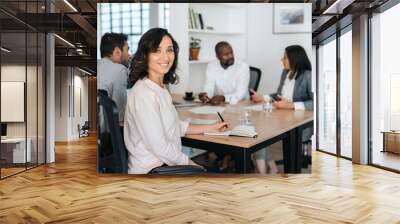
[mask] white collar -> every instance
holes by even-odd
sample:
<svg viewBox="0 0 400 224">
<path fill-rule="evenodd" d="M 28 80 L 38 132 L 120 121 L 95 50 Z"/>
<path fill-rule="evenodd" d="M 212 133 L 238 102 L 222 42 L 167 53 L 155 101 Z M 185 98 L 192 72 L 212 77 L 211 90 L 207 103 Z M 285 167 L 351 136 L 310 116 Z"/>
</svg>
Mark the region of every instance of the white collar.
<svg viewBox="0 0 400 224">
<path fill-rule="evenodd" d="M 165 85 L 164 83 L 164 88 L 160 87 L 158 84 L 151 80 L 146 77 L 147 78 L 143 78 L 143 82 L 150 88 L 157 91 L 166 91 Z"/>
</svg>

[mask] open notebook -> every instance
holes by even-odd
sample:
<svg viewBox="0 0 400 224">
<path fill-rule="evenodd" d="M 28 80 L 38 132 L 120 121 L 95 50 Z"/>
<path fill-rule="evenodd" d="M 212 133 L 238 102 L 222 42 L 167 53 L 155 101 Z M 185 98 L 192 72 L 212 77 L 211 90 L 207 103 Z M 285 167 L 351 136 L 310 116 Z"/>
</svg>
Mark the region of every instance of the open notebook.
<svg viewBox="0 0 400 224">
<path fill-rule="evenodd" d="M 257 137 L 257 133 L 254 126 L 244 125 L 238 125 L 231 130 L 223 132 L 208 132 L 204 133 L 205 135 L 222 136 L 232 136 L 249 137 L 253 138 Z"/>
</svg>

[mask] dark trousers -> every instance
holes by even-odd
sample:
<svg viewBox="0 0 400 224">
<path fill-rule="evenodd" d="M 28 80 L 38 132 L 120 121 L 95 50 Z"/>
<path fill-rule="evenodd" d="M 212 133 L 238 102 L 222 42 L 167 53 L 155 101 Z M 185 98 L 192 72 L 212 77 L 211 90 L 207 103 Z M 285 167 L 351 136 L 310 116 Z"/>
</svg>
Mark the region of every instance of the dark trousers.
<svg viewBox="0 0 400 224">
<path fill-rule="evenodd" d="M 124 127 L 122 126 L 120 126 L 120 132 L 123 139 L 124 137 Z"/>
</svg>

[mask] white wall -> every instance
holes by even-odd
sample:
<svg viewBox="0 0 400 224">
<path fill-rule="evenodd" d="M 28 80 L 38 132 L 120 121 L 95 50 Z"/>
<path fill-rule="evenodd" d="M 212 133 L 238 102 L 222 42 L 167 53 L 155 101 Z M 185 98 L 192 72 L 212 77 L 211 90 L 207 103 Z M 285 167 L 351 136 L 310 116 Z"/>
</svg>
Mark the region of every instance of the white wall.
<svg viewBox="0 0 400 224">
<path fill-rule="evenodd" d="M 169 31 L 177 42 L 180 48 L 178 60 L 178 66 L 177 73 L 180 77 L 180 81 L 178 85 L 170 85 L 170 91 L 176 93 L 182 93 L 186 91 L 189 84 L 189 67 L 188 60 L 189 56 L 188 49 L 189 42 L 188 27 L 188 3 L 181 3 L 179 4 L 170 4 L 170 24 Z"/>
<path fill-rule="evenodd" d="M 311 33 L 273 34 L 273 4 L 263 4 L 253 3 L 248 5 L 248 63 L 252 66 L 260 68 L 262 72 L 261 82 L 258 91 L 263 94 L 275 92 L 279 84 L 282 67 L 281 59 L 284 53 L 285 47 L 295 44 L 303 46 L 311 61 L 312 51 L 312 38 Z"/>
<path fill-rule="evenodd" d="M 83 125 L 88 119 L 88 78 L 76 68 L 66 67 L 56 67 L 55 96 L 55 127 L 56 125 L 55 141 L 67 141 L 78 138 L 78 124 Z M 78 90 L 80 89 L 81 98 L 82 116 L 79 112 L 79 108 L 77 106 L 79 103 Z"/>
<path fill-rule="evenodd" d="M 44 127 L 45 123 L 44 116 L 44 96 L 45 90 L 43 89 L 44 83 L 43 81 L 44 75 L 40 66 L 33 66 L 28 64 L 27 66 L 19 64 L 2 64 L 1 69 L 2 81 L 20 82 L 26 84 L 26 98 L 24 101 L 24 87 L 18 90 L 18 93 L 23 95 L 19 97 L 22 102 L 11 101 L 10 104 L 15 103 L 20 104 L 18 108 L 10 106 L 11 105 L 0 107 L 3 113 L 17 113 L 22 120 L 19 122 L 7 122 L 7 137 L 17 137 L 19 138 L 27 136 L 30 140 L 31 156 L 32 161 L 36 161 L 36 156 L 38 155 L 38 163 L 44 163 L 44 152 L 45 148 L 44 136 L 45 132 Z M 7 89 L 2 88 L 2 98 L 11 98 L 3 91 Z M 23 117 L 26 111 L 26 119 Z"/>
<path fill-rule="evenodd" d="M 55 70 L 55 141 L 66 141 L 68 138 L 67 122 L 68 112 L 68 102 L 69 98 L 68 93 L 69 78 L 68 73 L 68 67 L 56 67 Z"/>
<path fill-rule="evenodd" d="M 78 124 L 81 126 L 83 125 L 85 121 L 88 121 L 88 77 L 86 76 L 81 76 L 84 74 L 79 71 L 75 69 L 74 78 L 74 83 L 73 83 L 75 91 L 73 94 L 76 94 L 73 96 L 74 100 L 74 108 L 75 112 L 72 120 L 71 127 L 72 127 L 71 134 L 74 138 L 78 138 L 79 133 L 77 128 Z M 80 89 L 80 100 L 78 95 L 77 90 L 78 90 Z M 81 112 L 80 114 L 79 107 L 80 103 L 81 108 Z M 79 103 L 79 101 L 79 100 L 82 101 Z"/>
<path fill-rule="evenodd" d="M 5 82 L 23 82 L 27 85 L 26 78 L 26 74 L 28 74 L 28 83 L 30 87 L 34 86 L 34 88 L 27 88 L 27 107 L 32 106 L 31 108 L 27 108 L 27 121 L 17 122 L 8 122 L 7 133 L 8 137 L 25 137 L 25 129 L 28 124 L 28 136 L 36 130 L 36 123 L 37 119 L 36 110 L 37 105 L 36 90 L 36 80 L 31 80 L 30 75 L 35 74 L 36 76 L 36 66 L 28 66 L 16 64 L 5 64 L 1 66 L 1 80 Z M 10 108 L 1 108 L 3 114 L 6 110 L 10 110 Z M 24 104 L 21 109 L 24 114 Z M 22 95 L 24 92 L 22 89 Z M 8 96 L 2 96 L 3 98 Z M 21 97 L 24 98 L 24 96 Z"/>
<path fill-rule="evenodd" d="M 246 22 L 242 30 L 246 31 L 240 39 L 245 41 L 245 47 L 241 46 L 240 42 L 232 44 L 233 46 L 236 58 L 242 59 L 250 65 L 262 69 L 262 75 L 259 90 L 263 94 L 275 92 L 278 86 L 282 69 L 281 59 L 283 55 L 284 48 L 290 45 L 297 44 L 303 46 L 311 61 L 312 53 L 312 42 L 311 33 L 273 34 L 273 4 L 267 3 L 250 3 L 248 4 L 242 4 L 246 13 L 242 13 L 242 20 Z M 201 91 L 204 81 L 204 76 L 206 64 L 197 64 L 189 66 L 188 55 L 189 36 L 188 31 L 188 4 L 170 4 L 171 21 L 170 22 L 170 31 L 180 46 L 179 67 L 179 73 L 181 80 L 179 85 L 171 87 L 171 92 L 176 93 L 182 93 L 186 91 L 192 91 L 197 92 Z M 214 50 L 214 46 L 209 46 L 205 43 L 203 43 L 201 51 L 206 51 L 207 57 Z M 220 14 L 216 15 L 221 21 L 225 21 L 227 27 L 231 26 L 229 20 L 224 20 L 225 15 Z M 222 40 L 224 36 L 214 38 L 219 38 Z M 216 8 L 221 8 L 221 6 L 216 6 Z M 199 7 L 198 11 L 201 11 L 201 7 Z M 200 60 L 202 56 L 200 52 Z"/>
</svg>

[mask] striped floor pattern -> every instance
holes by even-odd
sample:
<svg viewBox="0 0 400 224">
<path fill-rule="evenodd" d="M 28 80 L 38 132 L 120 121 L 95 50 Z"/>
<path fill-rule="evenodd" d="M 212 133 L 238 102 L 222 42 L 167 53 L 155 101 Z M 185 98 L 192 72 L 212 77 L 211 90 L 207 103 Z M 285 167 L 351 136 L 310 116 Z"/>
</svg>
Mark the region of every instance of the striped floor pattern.
<svg viewBox="0 0 400 224">
<path fill-rule="evenodd" d="M 95 168 L 96 156 L 96 138 L 90 137 L 78 141 L 56 144 L 56 163 L 40 167 L 0 181 L 0 223 L 375 223 L 400 223 L 400 175 L 368 166 L 353 165 L 350 161 L 336 158 L 319 152 L 314 152 L 312 174 L 265 176 L 250 175 L 244 176 L 235 175 L 225 176 L 181 177 L 156 177 L 117 175 L 98 175 Z"/>
</svg>

